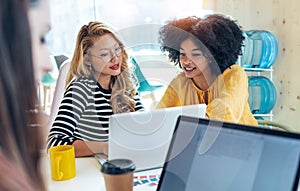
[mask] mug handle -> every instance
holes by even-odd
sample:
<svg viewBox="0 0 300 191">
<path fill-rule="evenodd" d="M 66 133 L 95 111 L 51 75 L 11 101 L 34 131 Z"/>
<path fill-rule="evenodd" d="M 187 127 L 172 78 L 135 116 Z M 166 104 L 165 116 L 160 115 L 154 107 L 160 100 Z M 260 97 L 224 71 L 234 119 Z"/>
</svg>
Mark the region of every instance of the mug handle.
<svg viewBox="0 0 300 191">
<path fill-rule="evenodd" d="M 60 170 L 60 162 L 62 157 L 61 156 L 57 156 L 56 159 L 57 168 L 56 173 L 57 171 L 57 178 L 58 176 L 59 180 L 62 180 L 63 176 L 63 172 L 61 171 Z"/>
</svg>

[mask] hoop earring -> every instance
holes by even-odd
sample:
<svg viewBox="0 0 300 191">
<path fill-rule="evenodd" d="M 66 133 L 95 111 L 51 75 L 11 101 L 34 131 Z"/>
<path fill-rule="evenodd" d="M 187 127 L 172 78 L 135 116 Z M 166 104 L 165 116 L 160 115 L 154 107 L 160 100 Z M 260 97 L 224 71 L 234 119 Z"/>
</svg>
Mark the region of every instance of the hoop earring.
<svg viewBox="0 0 300 191">
<path fill-rule="evenodd" d="M 88 65 L 88 70 L 91 71 L 93 70 L 92 65 Z"/>
</svg>

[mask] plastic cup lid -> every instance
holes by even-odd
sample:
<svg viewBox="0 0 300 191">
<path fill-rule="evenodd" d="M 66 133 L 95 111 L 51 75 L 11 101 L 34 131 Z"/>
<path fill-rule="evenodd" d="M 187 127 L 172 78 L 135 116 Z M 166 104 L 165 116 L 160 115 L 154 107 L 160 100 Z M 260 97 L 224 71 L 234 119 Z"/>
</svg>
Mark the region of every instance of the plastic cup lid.
<svg viewBox="0 0 300 191">
<path fill-rule="evenodd" d="M 107 174 L 113 174 L 115 175 L 120 174 L 124 174 L 129 173 L 134 171 L 136 167 L 134 163 L 131 160 L 127 159 L 114 159 L 112 160 L 106 161 L 102 166 L 101 172 Z"/>
</svg>

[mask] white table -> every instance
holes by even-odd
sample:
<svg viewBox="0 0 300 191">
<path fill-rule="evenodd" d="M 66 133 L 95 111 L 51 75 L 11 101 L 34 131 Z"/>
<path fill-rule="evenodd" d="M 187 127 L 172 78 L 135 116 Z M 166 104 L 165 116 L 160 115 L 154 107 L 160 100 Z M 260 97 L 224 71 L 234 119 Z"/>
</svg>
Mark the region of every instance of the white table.
<svg viewBox="0 0 300 191">
<path fill-rule="evenodd" d="M 71 190 L 78 191 L 105 191 L 105 185 L 103 177 L 100 170 L 100 165 L 94 157 L 76 158 L 76 177 L 72 179 L 63 181 L 55 181 L 51 179 L 50 164 L 48 156 L 42 156 L 42 171 L 44 176 L 44 180 L 48 191 L 67 191 Z M 134 191 L 155 191 L 157 186 L 150 184 L 139 185 L 134 187 Z M 146 175 L 158 174 L 162 171 L 159 168 L 158 170 L 154 170 L 136 173 L 133 175 L 137 176 Z"/>
<path fill-rule="evenodd" d="M 51 179 L 50 166 L 49 158 L 46 156 L 42 156 L 42 168 L 47 189 L 47 191 L 67 191 L 71 190 L 78 191 L 105 191 L 105 185 L 103 177 L 100 170 L 100 165 L 97 160 L 93 157 L 80 158 L 76 158 L 76 177 L 72 179 L 64 181 L 55 181 Z M 139 185 L 134 187 L 133 191 L 155 191 L 157 186 L 157 185 L 148 184 Z M 136 176 L 148 175 L 159 174 L 161 173 L 161 169 L 154 170 L 141 172 L 133 174 Z M 300 186 L 297 190 L 300 191 Z"/>
</svg>

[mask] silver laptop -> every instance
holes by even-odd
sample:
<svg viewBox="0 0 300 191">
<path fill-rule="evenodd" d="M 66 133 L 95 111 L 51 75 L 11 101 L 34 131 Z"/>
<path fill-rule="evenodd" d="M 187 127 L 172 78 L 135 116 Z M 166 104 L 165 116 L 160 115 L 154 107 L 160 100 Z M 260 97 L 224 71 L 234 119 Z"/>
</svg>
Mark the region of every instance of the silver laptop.
<svg viewBox="0 0 300 191">
<path fill-rule="evenodd" d="M 136 171 L 151 169 L 163 166 L 176 122 L 179 115 L 184 115 L 201 117 L 205 117 L 206 108 L 206 104 L 196 104 L 198 105 L 193 105 L 160 109 L 148 111 L 117 114 L 111 116 L 109 122 L 109 142 L 108 159 L 125 158 L 130 159 L 136 164 Z"/>
<path fill-rule="evenodd" d="M 180 116 L 176 125 L 166 160 L 161 175 L 157 191 L 168 191 L 172 190 L 189 191 L 199 190 L 210 191 L 296 191 L 299 183 L 300 167 L 300 134 L 286 132 L 249 126 L 227 123 L 205 119 Z"/>
</svg>

